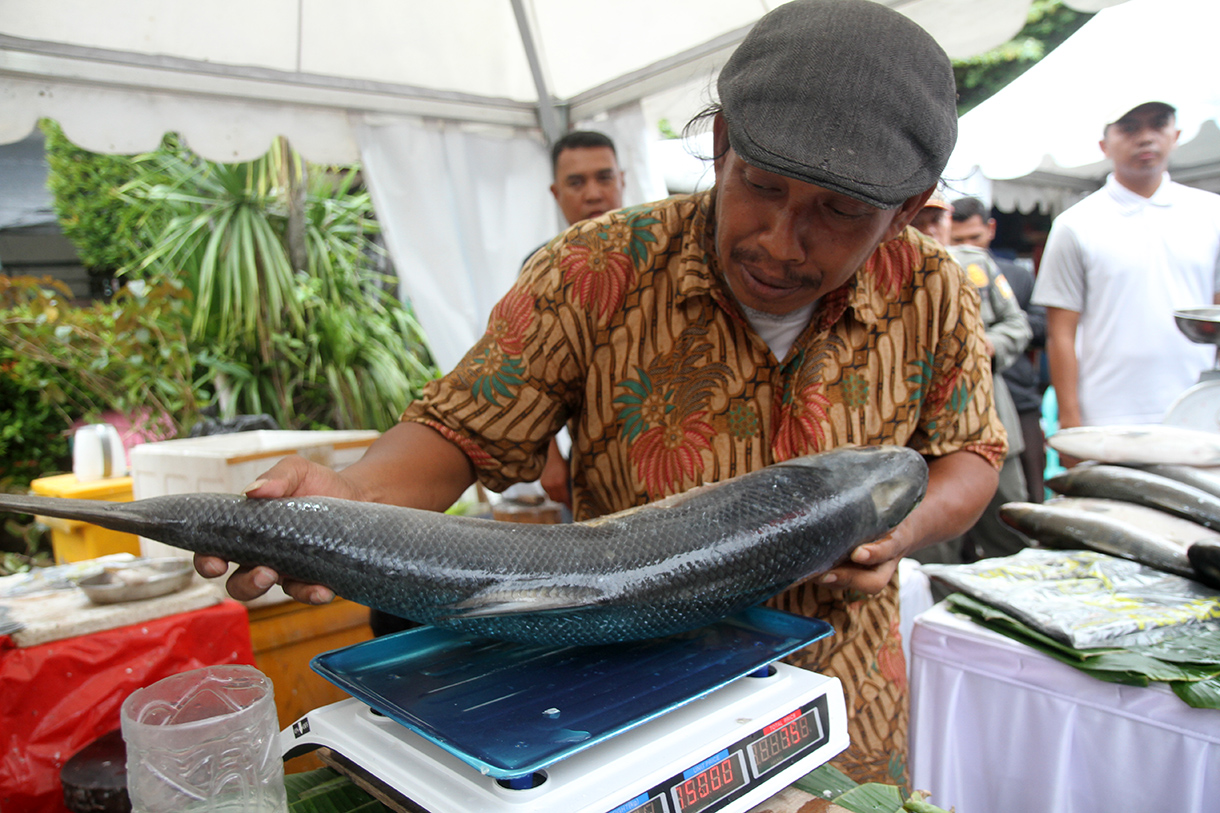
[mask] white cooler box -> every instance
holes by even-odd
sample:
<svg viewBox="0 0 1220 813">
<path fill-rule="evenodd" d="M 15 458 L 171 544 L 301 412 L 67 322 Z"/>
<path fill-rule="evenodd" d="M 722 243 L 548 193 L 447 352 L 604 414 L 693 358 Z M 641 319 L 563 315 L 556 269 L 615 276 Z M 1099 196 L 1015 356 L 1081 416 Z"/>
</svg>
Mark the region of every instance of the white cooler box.
<svg viewBox="0 0 1220 813">
<path fill-rule="evenodd" d="M 259 430 L 140 444 L 131 450 L 132 493 L 135 499 L 174 494 L 206 492 L 239 493 L 260 475 L 284 457 L 295 454 L 339 471 L 359 459 L 380 433 L 372 430 L 302 431 L 282 430 Z M 142 555 L 151 557 L 191 555 L 180 549 L 141 537 L 140 546 Z M 278 586 L 249 604 L 255 606 L 289 600 Z"/>
</svg>

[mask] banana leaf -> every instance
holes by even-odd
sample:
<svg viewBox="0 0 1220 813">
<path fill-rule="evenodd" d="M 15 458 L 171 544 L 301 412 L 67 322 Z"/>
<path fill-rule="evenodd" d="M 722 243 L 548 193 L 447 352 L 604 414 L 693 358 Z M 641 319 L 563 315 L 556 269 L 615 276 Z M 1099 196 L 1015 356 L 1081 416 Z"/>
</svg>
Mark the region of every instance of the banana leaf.
<svg viewBox="0 0 1220 813">
<path fill-rule="evenodd" d="M 835 799 L 847 791 L 859 786 L 856 782 L 833 766 L 826 762 L 794 783 L 796 787 L 810 794 L 827 799 Z"/>
<path fill-rule="evenodd" d="M 321 768 L 315 770 L 285 775 L 285 782 L 289 813 L 391 813 L 388 809 L 369 794 L 357 786 L 347 777 L 330 768 Z"/>
<path fill-rule="evenodd" d="M 942 809 L 928 802 L 926 792 L 916 790 L 905 800 L 899 787 L 875 783 L 859 784 L 830 764 L 824 764 L 795 782 L 796 787 L 817 797 L 833 801 L 837 807 L 856 813 L 947 813 Z"/>
<path fill-rule="evenodd" d="M 1210 678 L 1206 680 L 1191 682 L 1172 682 L 1169 687 L 1185 702 L 1193 708 L 1208 708 L 1215 709 L 1220 708 L 1220 678 Z"/>
<path fill-rule="evenodd" d="M 835 804 L 854 813 L 899 813 L 903 808 L 903 800 L 898 788 L 894 786 L 875 783 L 861 785 L 846 792 L 835 799 Z"/>
<path fill-rule="evenodd" d="M 1127 648 L 1105 648 L 1093 650 L 1076 650 L 1050 638 L 1000 610 L 961 593 L 953 593 L 945 599 L 950 608 L 970 617 L 982 626 L 1019 641 L 1100 680 L 1134 686 L 1145 686 L 1154 681 L 1167 683 L 1188 705 L 1198 708 L 1220 708 L 1220 692 L 1205 686 L 1192 690 L 1186 688 L 1193 684 L 1205 683 L 1220 687 L 1220 659 L 1205 663 L 1208 644 L 1199 640 L 1192 644 L 1177 640 L 1180 636 L 1153 644 Z M 1201 632 L 1190 632 L 1189 637 L 1199 637 Z M 1208 631 L 1203 637 L 1209 637 L 1213 634 Z"/>
</svg>

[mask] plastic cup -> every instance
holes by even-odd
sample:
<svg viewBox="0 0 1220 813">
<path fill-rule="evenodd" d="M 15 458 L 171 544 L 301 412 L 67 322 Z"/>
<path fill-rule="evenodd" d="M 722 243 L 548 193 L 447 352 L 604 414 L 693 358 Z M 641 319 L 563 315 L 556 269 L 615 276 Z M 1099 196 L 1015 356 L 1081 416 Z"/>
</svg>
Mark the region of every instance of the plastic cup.
<svg viewBox="0 0 1220 813">
<path fill-rule="evenodd" d="M 134 813 L 168 813 L 172 811 L 211 811 L 229 813 L 287 813 L 282 755 L 279 744 L 278 722 L 271 681 L 255 668 L 243 665 L 214 665 L 174 675 L 132 693 L 121 706 L 121 730 L 126 744 L 128 792 Z"/>
</svg>

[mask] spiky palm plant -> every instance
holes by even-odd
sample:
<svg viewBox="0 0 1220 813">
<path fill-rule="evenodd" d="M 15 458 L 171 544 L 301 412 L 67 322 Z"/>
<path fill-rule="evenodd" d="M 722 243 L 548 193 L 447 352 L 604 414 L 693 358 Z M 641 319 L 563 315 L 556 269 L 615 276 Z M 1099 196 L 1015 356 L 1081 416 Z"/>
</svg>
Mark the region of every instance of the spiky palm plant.
<svg viewBox="0 0 1220 813">
<path fill-rule="evenodd" d="M 387 428 L 435 371 L 416 320 L 387 288 L 388 280 L 375 269 L 378 250 L 371 238 L 377 230 L 368 193 L 354 188 L 355 169 L 333 175 L 308 166 L 281 142 L 262 158 L 242 164 L 221 164 L 203 160 L 181 148 L 160 151 L 137 159 L 149 172 L 124 187 L 122 195 L 134 202 L 153 205 L 159 224 L 138 270 L 182 275 L 195 298 L 189 338 L 215 383 L 222 415 L 269 413 L 284 427 Z M 293 219 L 294 201 L 299 202 L 300 220 Z"/>
</svg>

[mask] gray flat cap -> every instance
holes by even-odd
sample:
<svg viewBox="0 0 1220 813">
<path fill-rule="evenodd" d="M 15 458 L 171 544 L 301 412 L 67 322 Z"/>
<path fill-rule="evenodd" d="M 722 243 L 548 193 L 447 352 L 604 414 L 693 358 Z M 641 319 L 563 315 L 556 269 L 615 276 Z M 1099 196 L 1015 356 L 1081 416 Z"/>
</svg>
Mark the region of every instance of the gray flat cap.
<svg viewBox="0 0 1220 813">
<path fill-rule="evenodd" d="M 956 84 L 949 58 L 930 35 L 907 17 L 871 0 L 791 0 L 762 17 L 723 68 L 717 84 L 731 147 L 744 161 L 763 169 L 826 188 L 881 208 L 892 208 L 936 184 L 957 140 Z"/>
</svg>

